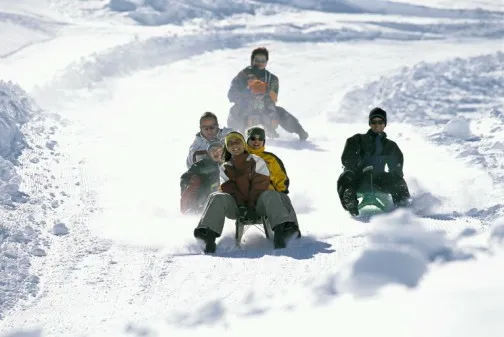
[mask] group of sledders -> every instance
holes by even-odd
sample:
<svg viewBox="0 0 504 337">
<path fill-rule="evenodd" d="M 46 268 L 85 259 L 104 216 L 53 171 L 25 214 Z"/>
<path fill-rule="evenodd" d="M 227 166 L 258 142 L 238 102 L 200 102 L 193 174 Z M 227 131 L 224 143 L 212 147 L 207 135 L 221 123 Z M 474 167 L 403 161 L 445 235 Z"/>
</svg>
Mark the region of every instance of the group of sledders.
<svg viewBox="0 0 504 337">
<path fill-rule="evenodd" d="M 180 208 L 182 213 L 200 215 L 200 220 L 194 231 L 194 237 L 203 243 L 205 253 L 216 252 L 216 239 L 221 236 L 226 218 L 236 220 L 237 234 L 241 225 L 262 224 L 266 234 L 273 242 L 275 248 L 286 248 L 292 239 L 302 237 L 296 213 L 289 197 L 290 180 L 283 162 L 278 156 L 265 150 L 266 138 L 278 138 L 276 130 L 279 125 L 288 132 L 297 133 L 302 142 L 309 137 L 297 119 L 284 109 L 276 105 L 279 86 L 277 77 L 265 69 L 270 55 L 265 48 L 256 48 L 251 55 L 251 65 L 242 70 L 232 81 L 228 94 L 229 100 L 234 103 L 228 115 L 228 127 L 221 127 L 215 114 L 207 111 L 200 117 L 199 124 L 200 129 L 190 147 L 186 162 L 187 170 L 181 177 L 180 183 L 181 191 Z M 369 112 L 369 130 L 363 134 L 356 134 L 346 140 L 341 158 L 344 169 L 337 182 L 337 191 L 343 208 L 356 217 L 363 206 L 373 204 L 381 209 L 385 207 L 384 198 L 377 196 L 376 192 L 390 196 L 394 208 L 409 206 L 411 201 L 409 190 L 403 176 L 403 155 L 398 145 L 388 138 L 384 130 L 387 124 L 387 112 L 377 106 Z M 258 117 L 251 120 L 250 116 Z"/>
</svg>

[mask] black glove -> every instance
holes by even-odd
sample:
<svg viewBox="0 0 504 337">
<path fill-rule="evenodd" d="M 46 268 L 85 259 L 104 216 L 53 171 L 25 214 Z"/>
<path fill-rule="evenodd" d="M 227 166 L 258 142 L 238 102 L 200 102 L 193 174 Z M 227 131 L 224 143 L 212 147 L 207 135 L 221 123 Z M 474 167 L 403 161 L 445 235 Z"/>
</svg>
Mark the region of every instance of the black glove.
<svg viewBox="0 0 504 337">
<path fill-rule="evenodd" d="M 239 206 L 238 209 L 238 218 L 243 219 L 247 217 L 247 207 L 243 206 Z"/>
<path fill-rule="evenodd" d="M 248 208 L 250 209 L 247 209 L 246 217 L 249 219 L 257 219 L 258 217 L 257 213 L 254 209 Z"/>
</svg>

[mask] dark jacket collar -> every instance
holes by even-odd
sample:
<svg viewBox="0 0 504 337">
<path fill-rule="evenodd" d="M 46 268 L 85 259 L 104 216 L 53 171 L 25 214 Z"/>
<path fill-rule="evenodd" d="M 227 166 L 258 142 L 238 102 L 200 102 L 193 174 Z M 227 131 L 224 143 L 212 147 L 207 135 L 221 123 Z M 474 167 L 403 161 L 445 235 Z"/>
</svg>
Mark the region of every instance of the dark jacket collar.
<svg viewBox="0 0 504 337">
<path fill-rule="evenodd" d="M 372 129 L 369 129 L 366 134 L 370 136 L 374 139 L 375 139 L 378 134 L 373 132 Z M 384 131 L 383 133 L 382 131 L 381 136 L 383 139 L 387 138 L 387 135 Z"/>
</svg>

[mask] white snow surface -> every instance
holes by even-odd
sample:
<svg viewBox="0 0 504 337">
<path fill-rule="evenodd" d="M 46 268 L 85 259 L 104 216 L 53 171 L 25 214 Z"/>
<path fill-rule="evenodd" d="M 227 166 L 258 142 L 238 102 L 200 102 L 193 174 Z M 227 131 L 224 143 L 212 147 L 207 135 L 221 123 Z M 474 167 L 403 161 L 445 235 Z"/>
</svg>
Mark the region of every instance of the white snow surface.
<svg viewBox="0 0 504 337">
<path fill-rule="evenodd" d="M 307 335 L 323 329 L 342 336 L 468 336 L 496 337 L 502 334 L 504 279 L 499 270 L 504 262 L 504 156 L 504 43 L 504 9 L 500 1 L 407 0 L 393 1 L 342 0 L 326 1 L 269 0 L 254 1 L 88 0 L 0 0 L 0 267 L 0 337 L 121 336 L 192 336 Z M 249 229 L 242 248 L 235 247 L 233 222 L 228 220 L 214 256 L 204 256 L 192 235 L 199 217 L 179 214 L 179 178 L 185 169 L 185 157 L 203 111 L 214 111 L 224 125 L 230 105 L 225 96 L 232 77 L 249 62 L 250 51 L 258 45 L 270 48 L 269 69 L 281 78 L 279 103 L 298 117 L 311 136 L 306 144 L 281 129 L 281 139 L 267 141 L 267 149 L 282 158 L 291 179 L 291 198 L 297 211 L 303 237 L 286 249 L 274 250 L 259 230 Z M 398 142 L 405 156 L 405 176 L 414 200 L 414 208 L 381 215 L 351 217 L 341 209 L 335 183 L 341 171 L 340 155 L 347 137 L 367 130 L 367 113 L 375 105 L 388 110 L 387 136 Z"/>
</svg>

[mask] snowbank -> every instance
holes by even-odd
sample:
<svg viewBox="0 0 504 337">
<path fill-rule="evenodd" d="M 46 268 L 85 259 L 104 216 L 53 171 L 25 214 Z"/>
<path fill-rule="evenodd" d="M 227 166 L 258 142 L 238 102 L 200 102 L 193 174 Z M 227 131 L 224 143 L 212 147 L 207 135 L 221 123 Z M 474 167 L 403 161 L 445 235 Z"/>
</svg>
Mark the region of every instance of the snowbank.
<svg viewBox="0 0 504 337">
<path fill-rule="evenodd" d="M 464 337 L 484 336 L 497 337 L 504 324 L 499 315 L 488 315 L 484 313 L 504 311 L 504 305 L 500 299 L 504 296 L 504 274 L 497 272 L 504 261 L 504 219 L 497 220 L 490 231 L 478 234 L 473 230 L 464 231 L 454 238 L 448 238 L 444 232 L 424 230 L 406 210 L 376 217 L 368 236 L 368 245 L 362 251 L 347 259 L 345 265 L 329 278 L 295 288 L 278 290 L 286 293 L 279 299 L 262 298 L 260 293 L 245 295 L 244 305 L 236 307 L 227 307 L 217 300 L 202 305 L 183 315 L 168 313 L 166 322 L 125 322 L 122 330 L 110 336 L 123 336 L 140 335 L 148 337 L 161 336 L 205 336 L 210 333 L 222 336 L 243 336 L 272 335 L 276 333 L 302 335 L 313 333 L 313 327 L 328 329 L 336 335 L 352 336 L 375 335 L 399 336 Z M 30 332 L 39 337 L 51 336 L 41 331 Z"/>
<path fill-rule="evenodd" d="M 19 191 L 19 186 L 21 182 L 21 177 L 16 173 L 15 166 L 17 159 L 26 145 L 25 139 L 20 127 L 29 120 L 31 113 L 35 111 L 35 106 L 24 90 L 12 83 L 0 81 L 0 205 L 11 205 L 15 201 L 20 201 L 21 195 Z"/>
<path fill-rule="evenodd" d="M 0 81 L 0 204 L 4 210 L 0 209 L 0 271 L 0 319 L 4 310 L 11 307 L 16 301 L 28 294 L 34 294 L 38 283 L 38 278 L 29 272 L 30 262 L 28 258 L 30 254 L 41 254 L 41 251 L 33 251 L 33 247 L 26 244 L 38 236 L 35 230 L 25 221 L 19 221 L 22 217 L 14 222 L 15 226 L 11 226 L 9 221 L 12 217 L 16 220 L 16 215 L 9 213 L 16 206 L 14 202 L 26 202 L 26 195 L 19 190 L 22 180 L 20 175 L 16 172 L 17 159 L 26 145 L 25 138 L 21 130 L 23 124 L 27 122 L 36 108 L 34 104 L 23 89 L 13 83 Z"/>
<path fill-rule="evenodd" d="M 443 125 L 456 116 L 465 116 L 470 118 L 483 110 L 489 113 L 493 110 L 499 111 L 502 104 L 501 99 L 504 95 L 504 82 L 502 77 L 504 72 L 504 52 L 464 59 L 458 58 L 452 60 L 435 63 L 421 63 L 411 67 L 406 67 L 393 74 L 379 79 L 347 93 L 342 100 L 339 110 L 329 116 L 329 120 L 351 122 L 358 120 L 366 120 L 369 110 L 375 106 L 380 106 L 390 113 L 389 122 L 413 124 L 420 126 L 430 126 Z"/>
<path fill-rule="evenodd" d="M 236 14 L 254 14 L 254 5 L 245 0 L 238 1 L 234 0 L 221 0 L 208 2 L 199 0 L 188 0 L 182 1 L 164 0 L 145 0 L 141 1 L 127 0 L 111 0 L 108 6 L 112 11 L 122 12 L 126 12 L 128 16 L 138 23 L 143 25 L 154 26 L 169 24 L 179 24 L 190 19 L 202 19 L 206 20 L 213 19 L 221 19 Z"/>
<path fill-rule="evenodd" d="M 238 14 L 248 14 L 253 15 L 260 11 L 268 13 L 303 10 L 310 10 L 333 13 L 370 13 L 420 17 L 459 18 L 486 18 L 499 17 L 499 15 L 490 11 L 465 9 L 458 10 L 437 8 L 385 1 L 353 0 L 328 0 L 324 1 L 294 0 L 261 0 L 257 1 L 243 0 L 223 0 L 213 1 L 189 0 L 184 1 L 168 0 L 110 0 L 107 6 L 112 12 L 123 13 L 141 25 L 153 26 L 171 24 L 179 24 L 192 19 L 208 20 L 213 19 L 222 19 Z"/>
</svg>

